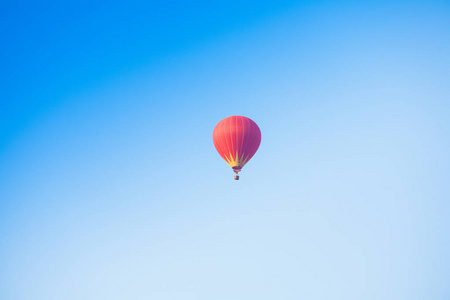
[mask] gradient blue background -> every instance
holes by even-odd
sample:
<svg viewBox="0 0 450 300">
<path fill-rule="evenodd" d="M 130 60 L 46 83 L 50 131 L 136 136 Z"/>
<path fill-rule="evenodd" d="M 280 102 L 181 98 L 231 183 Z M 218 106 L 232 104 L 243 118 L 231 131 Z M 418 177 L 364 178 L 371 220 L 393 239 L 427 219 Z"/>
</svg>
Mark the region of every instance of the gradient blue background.
<svg viewBox="0 0 450 300">
<path fill-rule="evenodd" d="M 71 2 L 3 1 L 0 9 L 0 298 L 5 300 L 34 299 L 203 299 L 207 300 L 320 299 L 450 299 L 450 3 L 441 1 L 224 1 Z M 233 181 L 233 172 L 214 150 L 211 132 L 218 121 L 231 115 L 245 115 L 255 120 L 262 130 L 262 146 L 243 171 L 240 182 Z"/>
</svg>

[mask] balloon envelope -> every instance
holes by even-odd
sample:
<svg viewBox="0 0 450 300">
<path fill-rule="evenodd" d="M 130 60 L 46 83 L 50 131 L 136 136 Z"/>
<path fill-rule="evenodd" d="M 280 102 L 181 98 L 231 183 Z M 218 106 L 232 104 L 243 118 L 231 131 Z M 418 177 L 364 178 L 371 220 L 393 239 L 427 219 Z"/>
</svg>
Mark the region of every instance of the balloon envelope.
<svg viewBox="0 0 450 300">
<path fill-rule="evenodd" d="M 240 171 L 245 164 L 253 157 L 259 147 L 261 140 L 261 131 L 255 122 L 248 118 L 243 116 L 230 116 L 220 121 L 213 130 L 213 141 L 216 149 L 224 160 L 230 165 L 236 173 Z"/>
</svg>

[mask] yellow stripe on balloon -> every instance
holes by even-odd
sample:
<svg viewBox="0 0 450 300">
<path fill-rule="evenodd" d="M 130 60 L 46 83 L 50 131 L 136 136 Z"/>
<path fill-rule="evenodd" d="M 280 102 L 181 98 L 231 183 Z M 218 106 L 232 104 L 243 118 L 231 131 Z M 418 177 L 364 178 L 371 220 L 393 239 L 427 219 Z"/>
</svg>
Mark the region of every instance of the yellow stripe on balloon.
<svg viewBox="0 0 450 300">
<path fill-rule="evenodd" d="M 248 155 L 247 155 L 244 160 L 244 154 L 245 156 L 244 152 L 239 159 L 238 151 L 234 157 L 233 156 L 230 151 L 229 153 L 229 157 L 230 157 L 229 159 L 227 155 L 226 158 L 226 160 L 228 164 L 232 167 L 237 167 L 235 166 L 243 167 L 248 161 Z"/>
</svg>

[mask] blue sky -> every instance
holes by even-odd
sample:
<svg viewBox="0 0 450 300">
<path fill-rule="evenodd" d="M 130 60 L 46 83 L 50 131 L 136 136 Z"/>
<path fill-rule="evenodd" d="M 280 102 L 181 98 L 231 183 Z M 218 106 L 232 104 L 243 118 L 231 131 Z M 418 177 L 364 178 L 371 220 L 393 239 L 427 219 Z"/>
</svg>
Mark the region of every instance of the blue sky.
<svg viewBox="0 0 450 300">
<path fill-rule="evenodd" d="M 14 299 L 391 299 L 447 299 L 450 295 L 450 236 L 448 232 L 450 207 L 450 100 L 450 5 L 444 1 L 377 1 L 362 3 L 347 1 L 148 1 L 144 3 L 22 2 L 2 3 L 0 23 L 0 66 L 0 299 Z M 239 182 L 233 180 L 233 172 L 214 150 L 211 131 L 220 120 L 231 115 L 243 115 L 252 118 L 263 131 L 260 150 L 244 168 Z"/>
</svg>

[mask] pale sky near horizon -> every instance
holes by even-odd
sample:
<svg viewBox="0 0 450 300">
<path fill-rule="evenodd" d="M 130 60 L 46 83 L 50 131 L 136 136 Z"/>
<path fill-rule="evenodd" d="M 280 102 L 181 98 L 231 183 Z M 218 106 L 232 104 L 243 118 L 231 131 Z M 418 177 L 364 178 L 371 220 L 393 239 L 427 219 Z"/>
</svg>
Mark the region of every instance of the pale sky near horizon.
<svg viewBox="0 0 450 300">
<path fill-rule="evenodd" d="M 340 299 L 444 300 L 450 298 L 450 219 L 450 84 L 450 4 L 445 1 L 286 1 L 148 1 L 140 4 L 79 2 L 73 3 L 19 1 L 0 5 L 0 140 L 0 300 L 88 299 L 193 299 L 197 300 Z M 243 169 L 240 181 L 233 181 L 233 172 L 217 153 L 212 142 L 212 130 L 219 120 L 231 115 L 244 115 L 257 122 L 263 135 L 259 151 Z"/>
</svg>

